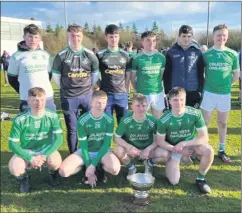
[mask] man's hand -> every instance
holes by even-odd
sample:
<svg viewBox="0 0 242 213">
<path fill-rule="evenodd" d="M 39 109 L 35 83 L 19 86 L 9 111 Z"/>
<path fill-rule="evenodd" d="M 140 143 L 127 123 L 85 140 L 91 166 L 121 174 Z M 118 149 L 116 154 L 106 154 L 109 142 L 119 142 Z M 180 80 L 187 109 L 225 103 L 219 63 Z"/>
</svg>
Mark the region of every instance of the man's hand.
<svg viewBox="0 0 242 213">
<path fill-rule="evenodd" d="M 141 151 L 135 147 L 133 146 L 132 146 L 127 150 L 127 154 L 132 157 L 136 157 L 140 155 Z"/>
<path fill-rule="evenodd" d="M 183 148 L 181 152 L 178 152 L 181 154 L 185 156 L 191 157 L 194 151 L 195 150 L 193 150 L 188 147 L 184 148 Z"/>
<path fill-rule="evenodd" d="M 37 169 L 41 167 L 46 161 L 46 157 L 43 155 L 39 155 L 32 157 L 32 158 L 30 162 L 32 168 Z"/>
<path fill-rule="evenodd" d="M 96 167 L 91 164 L 92 165 L 88 166 L 87 170 L 86 168 L 85 176 L 88 177 L 94 175 L 95 175 L 95 173 Z"/>
<path fill-rule="evenodd" d="M 181 153 L 181 152 L 186 145 L 186 142 L 182 141 L 183 142 L 180 142 L 174 146 L 173 151 L 174 149 L 174 153 L 175 152 Z"/>
<path fill-rule="evenodd" d="M 92 188 L 97 186 L 96 185 L 97 178 L 95 174 L 94 174 L 92 175 L 91 175 L 87 177 L 88 179 L 88 185 L 89 183 Z"/>
<path fill-rule="evenodd" d="M 143 159 L 148 159 L 148 158 L 150 154 L 150 150 L 149 149 L 145 149 L 141 151 L 140 154 L 140 158 Z"/>
</svg>

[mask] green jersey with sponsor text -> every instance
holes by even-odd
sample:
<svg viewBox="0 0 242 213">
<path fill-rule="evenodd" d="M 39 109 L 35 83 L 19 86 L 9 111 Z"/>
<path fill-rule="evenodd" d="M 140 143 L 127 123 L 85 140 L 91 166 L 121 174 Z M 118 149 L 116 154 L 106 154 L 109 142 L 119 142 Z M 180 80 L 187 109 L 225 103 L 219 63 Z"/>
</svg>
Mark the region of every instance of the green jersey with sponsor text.
<svg viewBox="0 0 242 213">
<path fill-rule="evenodd" d="M 229 94 L 231 91 L 231 87 L 232 73 L 235 72 L 239 71 L 239 64 L 238 55 L 235 51 L 231 49 L 226 47 L 226 49 L 222 50 L 218 50 L 213 47 L 203 53 L 203 57 L 205 62 L 205 83 L 204 90 L 212 93 L 219 94 Z"/>
<path fill-rule="evenodd" d="M 135 56 L 132 62 L 132 72 L 136 72 L 136 78 L 137 76 L 136 85 L 136 91 L 139 93 L 146 95 L 153 94 L 157 94 L 163 91 L 162 78 L 165 65 L 166 61 L 165 57 L 162 53 L 156 52 L 152 54 L 148 54 L 143 52 L 141 52 Z"/>
<path fill-rule="evenodd" d="M 160 135 L 166 135 L 166 141 L 171 144 L 174 145 L 182 141 L 186 141 L 191 140 L 195 138 L 197 133 L 197 130 L 202 128 L 205 127 L 205 123 L 202 115 L 200 110 L 190 107 L 187 106 L 185 112 L 182 116 L 178 117 L 173 115 L 171 111 L 172 110 L 169 110 L 161 116 L 157 123 L 157 134 Z"/>
<path fill-rule="evenodd" d="M 49 146 L 53 146 L 53 143 L 62 144 L 63 140 L 62 135 L 61 123 L 58 114 L 50 110 L 46 109 L 43 115 L 39 117 L 35 117 L 31 115 L 30 109 L 26 111 L 16 116 L 16 117 L 13 121 L 12 127 L 10 133 L 9 140 L 9 144 L 15 154 L 21 153 L 20 156 L 27 160 L 31 160 L 31 156 L 21 151 L 21 149 L 19 153 L 19 148 L 24 149 L 29 149 L 35 152 L 39 152 Z M 19 144 L 20 146 L 16 147 L 15 144 Z M 52 153 L 53 152 L 52 148 L 50 148 Z M 48 151 L 47 152 L 48 154 L 52 154 Z M 58 144 L 56 148 L 59 146 Z M 61 135 L 61 137 L 58 136 Z"/>
<path fill-rule="evenodd" d="M 144 149 L 153 143 L 154 139 L 152 134 L 156 134 L 156 119 L 152 116 L 147 114 L 145 120 L 141 122 L 136 121 L 133 117 L 133 112 L 129 112 L 126 116 L 122 118 L 119 125 L 116 130 L 116 135 L 117 137 L 121 137 L 128 143 L 134 146 L 139 149 Z"/>
<path fill-rule="evenodd" d="M 113 118 L 108 115 L 104 113 L 103 114 L 100 118 L 96 118 L 92 116 L 91 112 L 88 112 L 84 114 L 78 119 L 78 132 L 79 148 L 81 148 L 81 144 L 82 142 L 87 140 L 88 142 L 88 152 L 99 152 L 103 144 L 106 137 L 110 137 L 111 138 L 113 134 L 114 123 Z"/>
</svg>

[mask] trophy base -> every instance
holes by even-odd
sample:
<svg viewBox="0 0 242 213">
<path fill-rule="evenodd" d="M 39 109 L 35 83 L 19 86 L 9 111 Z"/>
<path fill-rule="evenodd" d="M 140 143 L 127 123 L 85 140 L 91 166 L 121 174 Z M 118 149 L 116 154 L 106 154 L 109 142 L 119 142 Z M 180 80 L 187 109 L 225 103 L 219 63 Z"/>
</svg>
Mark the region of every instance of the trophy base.
<svg viewBox="0 0 242 213">
<path fill-rule="evenodd" d="M 150 200 L 147 198 L 140 199 L 139 197 L 139 199 L 135 198 L 133 198 L 133 204 L 140 206 L 145 206 L 150 204 Z"/>
</svg>

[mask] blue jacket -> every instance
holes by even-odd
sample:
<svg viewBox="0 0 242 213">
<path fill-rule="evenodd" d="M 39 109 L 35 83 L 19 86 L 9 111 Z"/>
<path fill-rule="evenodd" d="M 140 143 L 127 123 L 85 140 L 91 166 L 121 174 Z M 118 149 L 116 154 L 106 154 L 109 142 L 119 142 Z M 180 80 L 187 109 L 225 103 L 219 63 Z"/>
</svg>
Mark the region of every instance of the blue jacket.
<svg viewBox="0 0 242 213">
<path fill-rule="evenodd" d="M 202 55 L 202 51 L 200 49 L 200 45 L 194 41 L 193 41 L 191 45 L 188 49 L 184 50 L 177 42 L 168 50 L 166 57 L 166 65 L 163 78 L 165 93 L 167 94 L 173 87 L 178 86 L 183 87 L 187 91 L 195 91 L 202 92 L 204 84 L 204 63 Z"/>
</svg>

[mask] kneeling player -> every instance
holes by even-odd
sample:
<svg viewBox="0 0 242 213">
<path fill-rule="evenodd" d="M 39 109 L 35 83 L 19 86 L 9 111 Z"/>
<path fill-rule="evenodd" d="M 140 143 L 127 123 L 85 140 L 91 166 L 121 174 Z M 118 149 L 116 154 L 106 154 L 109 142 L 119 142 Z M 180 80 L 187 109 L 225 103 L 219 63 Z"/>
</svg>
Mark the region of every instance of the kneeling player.
<svg viewBox="0 0 242 213">
<path fill-rule="evenodd" d="M 163 151 L 166 164 L 166 175 L 168 179 L 171 184 L 175 185 L 179 183 L 180 175 L 180 161 L 182 156 L 186 156 L 188 157 L 192 156 L 193 152 L 200 158 L 200 164 L 199 171 L 198 175 L 196 179 L 196 184 L 202 193 L 210 193 L 211 190 L 204 178 L 209 169 L 212 164 L 214 157 L 214 152 L 212 147 L 208 143 L 208 135 L 207 128 L 200 110 L 185 105 L 186 101 L 186 93 L 184 89 L 180 87 L 175 87 L 168 93 L 169 101 L 172 110 L 168 110 L 165 114 L 161 116 L 157 123 L 157 143 L 165 152 Z"/>
<path fill-rule="evenodd" d="M 113 175 L 117 175 L 120 170 L 120 163 L 118 159 L 110 150 L 110 146 L 112 138 L 113 133 L 114 123 L 113 118 L 108 115 L 104 112 L 107 102 L 107 96 L 105 92 L 100 90 L 94 92 L 92 96 L 91 103 L 91 111 L 84 114 L 78 120 L 78 133 L 79 149 L 64 160 L 60 168 L 59 172 L 62 177 L 68 177 L 80 171 L 82 166 L 85 165 L 87 169 L 85 173 L 88 182 L 92 187 L 96 185 L 97 178 L 96 174 L 96 170 L 99 164 L 101 164 L 104 170 L 109 173 Z"/>
<path fill-rule="evenodd" d="M 146 114 L 147 106 L 147 101 L 145 95 L 139 94 L 139 93 L 134 95 L 132 102 L 132 112 L 128 113 L 125 117 L 123 117 L 116 131 L 115 139 L 116 145 L 114 152 L 118 157 L 123 164 L 128 168 L 128 173 L 127 178 L 136 173 L 137 170 L 135 166 L 132 161 L 132 158 L 138 157 L 143 160 L 144 158 L 145 172 L 152 174 L 153 165 L 161 161 L 160 156 L 163 154 L 159 152 L 163 149 L 157 147 L 154 134 L 156 133 L 156 120 L 153 116 Z"/>
<path fill-rule="evenodd" d="M 48 165 L 50 177 L 50 185 L 59 185 L 59 177 L 58 170 L 62 161 L 61 156 L 57 150 L 63 144 L 63 138 L 60 120 L 58 114 L 45 108 L 46 102 L 46 94 L 43 88 L 36 87 L 28 90 L 28 105 L 31 107 L 26 111 L 17 115 L 13 122 L 9 139 L 9 147 L 15 155 L 11 159 L 9 163 L 9 169 L 11 174 L 15 176 L 20 183 L 20 193 L 26 193 L 30 191 L 30 177 L 27 170 L 31 167 L 35 169 L 40 169 L 45 162 Z"/>
</svg>

